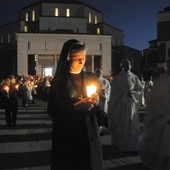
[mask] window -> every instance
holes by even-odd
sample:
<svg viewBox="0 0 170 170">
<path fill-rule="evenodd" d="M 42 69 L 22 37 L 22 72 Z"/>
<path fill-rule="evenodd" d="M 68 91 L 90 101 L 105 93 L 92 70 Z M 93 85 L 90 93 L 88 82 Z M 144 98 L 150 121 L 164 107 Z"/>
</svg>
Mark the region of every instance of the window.
<svg viewBox="0 0 170 170">
<path fill-rule="evenodd" d="M 70 17 L 70 9 L 68 7 L 66 10 L 66 16 L 69 17 Z"/>
<path fill-rule="evenodd" d="M 35 21 L 35 10 L 33 10 L 32 13 L 32 21 Z"/>
<path fill-rule="evenodd" d="M 3 45 L 3 35 L 1 35 L 1 42 Z"/>
<path fill-rule="evenodd" d="M 8 43 L 10 43 L 10 34 L 8 34 Z"/>
<path fill-rule="evenodd" d="M 25 21 L 28 21 L 29 17 L 27 12 L 25 15 Z"/>
<path fill-rule="evenodd" d="M 30 42 L 28 42 L 28 50 L 30 50 Z"/>
<path fill-rule="evenodd" d="M 97 28 L 97 34 L 100 34 L 100 28 Z"/>
<path fill-rule="evenodd" d="M 55 16 L 59 16 L 59 9 L 57 8 L 55 8 Z"/>
<path fill-rule="evenodd" d="M 25 25 L 24 28 L 24 32 L 28 32 L 28 26 Z"/>
<path fill-rule="evenodd" d="M 96 14 L 95 16 L 95 24 L 97 24 L 98 23 Z"/>
<path fill-rule="evenodd" d="M 89 14 L 89 23 L 93 22 L 92 21 L 92 16 L 90 12 Z"/>
<path fill-rule="evenodd" d="M 100 42 L 100 51 L 102 51 L 102 44 Z"/>
<path fill-rule="evenodd" d="M 170 58 L 170 48 L 168 48 L 168 58 Z"/>
<path fill-rule="evenodd" d="M 15 39 L 17 42 L 17 32 L 15 32 Z"/>
</svg>

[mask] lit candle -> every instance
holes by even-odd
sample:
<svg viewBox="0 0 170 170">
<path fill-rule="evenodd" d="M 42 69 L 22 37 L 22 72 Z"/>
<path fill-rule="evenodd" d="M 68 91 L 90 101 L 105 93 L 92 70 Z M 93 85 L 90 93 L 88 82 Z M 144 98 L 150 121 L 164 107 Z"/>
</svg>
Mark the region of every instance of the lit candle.
<svg viewBox="0 0 170 170">
<path fill-rule="evenodd" d="M 6 90 L 8 99 L 9 97 L 9 88 L 10 87 L 6 86 L 5 85 L 4 90 Z"/>
<path fill-rule="evenodd" d="M 8 92 L 9 92 L 9 87 L 7 86 L 5 86 L 4 89 L 5 90 Z"/>
<path fill-rule="evenodd" d="M 18 90 L 19 86 L 18 84 L 14 87 Z"/>
<path fill-rule="evenodd" d="M 86 87 L 87 92 L 87 96 L 90 97 L 96 92 L 97 88 L 97 87 L 93 85 L 90 85 Z"/>
</svg>

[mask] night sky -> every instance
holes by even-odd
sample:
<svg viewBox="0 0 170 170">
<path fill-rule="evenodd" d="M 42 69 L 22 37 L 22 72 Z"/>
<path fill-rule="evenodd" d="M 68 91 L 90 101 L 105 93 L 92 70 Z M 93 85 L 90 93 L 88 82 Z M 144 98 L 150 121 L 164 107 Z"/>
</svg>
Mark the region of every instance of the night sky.
<svg viewBox="0 0 170 170">
<path fill-rule="evenodd" d="M 104 16 L 104 22 L 117 28 L 123 30 L 125 37 L 125 45 L 140 50 L 142 50 L 149 47 L 148 41 L 156 39 L 157 35 L 156 30 L 157 32 L 157 15 L 158 11 L 162 11 L 165 7 L 170 6 L 170 0 L 79 0 L 101 11 Z M 37 2 L 40 0 L 0 0 L 0 26 L 10 22 L 18 20 L 18 11 L 23 7 L 35 2 Z"/>
</svg>

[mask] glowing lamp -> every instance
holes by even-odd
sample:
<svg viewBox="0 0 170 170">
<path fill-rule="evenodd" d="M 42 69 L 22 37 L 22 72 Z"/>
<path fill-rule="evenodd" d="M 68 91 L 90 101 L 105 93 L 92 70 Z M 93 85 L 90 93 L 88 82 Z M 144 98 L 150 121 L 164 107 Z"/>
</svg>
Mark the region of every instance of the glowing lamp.
<svg viewBox="0 0 170 170">
<path fill-rule="evenodd" d="M 88 85 L 90 86 L 86 86 L 87 94 L 88 97 L 91 97 L 95 92 L 96 94 L 97 87 L 93 85 Z"/>
</svg>

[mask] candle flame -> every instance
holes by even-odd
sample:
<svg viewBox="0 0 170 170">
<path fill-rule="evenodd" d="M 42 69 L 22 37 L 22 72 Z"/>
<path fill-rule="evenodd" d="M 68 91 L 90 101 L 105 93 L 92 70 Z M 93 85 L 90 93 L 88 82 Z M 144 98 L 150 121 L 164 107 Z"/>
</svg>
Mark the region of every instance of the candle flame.
<svg viewBox="0 0 170 170">
<path fill-rule="evenodd" d="M 87 96 L 90 97 L 96 92 L 97 88 L 97 87 L 93 85 L 90 85 L 86 87 L 87 92 Z"/>
<path fill-rule="evenodd" d="M 17 90 L 19 87 L 18 83 L 15 87 Z"/>
<path fill-rule="evenodd" d="M 4 90 L 9 91 L 9 87 L 7 85 L 6 87 L 5 85 Z"/>
</svg>

